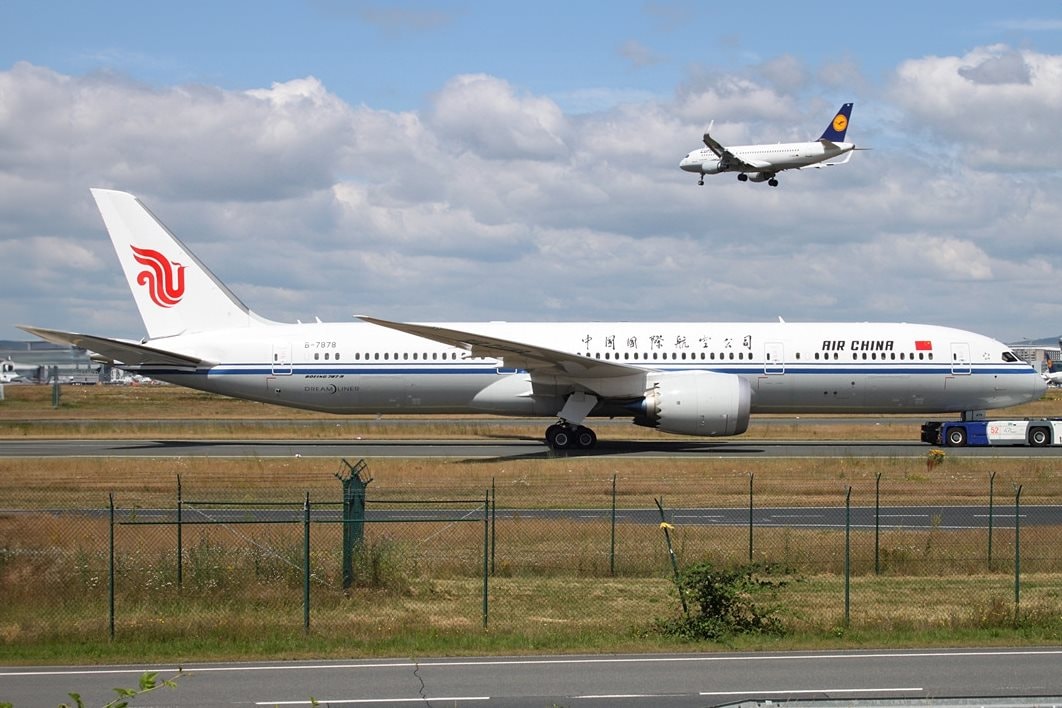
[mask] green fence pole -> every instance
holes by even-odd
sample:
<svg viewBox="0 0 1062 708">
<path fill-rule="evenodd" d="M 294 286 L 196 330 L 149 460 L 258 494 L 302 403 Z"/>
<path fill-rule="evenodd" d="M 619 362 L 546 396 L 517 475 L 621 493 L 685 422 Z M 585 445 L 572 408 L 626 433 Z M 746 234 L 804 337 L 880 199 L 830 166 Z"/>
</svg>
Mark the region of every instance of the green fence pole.
<svg viewBox="0 0 1062 708">
<path fill-rule="evenodd" d="M 482 617 L 484 630 L 488 625 L 489 610 L 488 601 L 489 592 L 488 569 L 489 527 L 490 494 L 489 496 L 489 490 L 485 493 L 484 508 L 484 540 L 483 573 L 482 602 Z"/>
<path fill-rule="evenodd" d="M 492 476 L 491 494 L 490 499 L 491 522 L 490 551 L 490 573 L 493 577 L 495 573 L 496 528 L 496 489 L 495 480 Z"/>
<path fill-rule="evenodd" d="M 109 493 L 109 498 L 109 635 L 112 642 L 115 638 L 115 540 L 114 536 L 115 522 L 115 510 L 113 493 Z"/>
<path fill-rule="evenodd" d="M 176 518 L 177 550 L 176 567 L 177 573 L 176 575 L 177 587 L 179 591 L 183 588 L 183 554 L 182 521 L 182 510 L 183 506 L 181 478 L 179 474 L 177 476 L 177 495 Z"/>
<path fill-rule="evenodd" d="M 1015 584 L 1014 583 L 1015 625 L 1019 619 L 1020 597 L 1020 498 L 1022 489 L 1022 485 L 1016 485 L 1015 490 L 1015 545 L 1014 562 Z"/>
<path fill-rule="evenodd" d="M 367 496 L 367 487 L 373 478 L 362 479 L 361 474 L 367 467 L 366 461 L 362 459 L 352 466 L 345 458 L 340 462 L 347 470 L 342 469 L 333 475 L 342 482 L 342 544 L 341 563 L 342 585 L 345 591 L 353 585 L 353 553 L 356 546 L 360 548 L 364 543 L 364 532 Z"/>
<path fill-rule="evenodd" d="M 876 474 L 875 493 L 875 541 L 874 545 L 875 569 L 875 575 L 880 575 L 880 487 L 881 473 Z"/>
<path fill-rule="evenodd" d="M 990 476 L 989 501 L 988 524 L 988 570 L 992 571 L 993 551 L 993 536 L 994 514 L 994 479 L 997 472 L 992 472 Z"/>
<path fill-rule="evenodd" d="M 615 558 L 616 536 L 616 473 L 612 478 L 611 501 L 610 548 L 610 575 L 615 577 Z"/>
<path fill-rule="evenodd" d="M 751 565 L 753 558 L 753 490 L 754 474 L 749 474 L 749 495 L 748 548 L 748 560 Z"/>
<path fill-rule="evenodd" d="M 303 546 L 304 554 L 304 573 L 303 596 L 304 612 L 303 610 L 304 627 L 304 631 L 308 633 L 310 624 L 310 510 L 310 494 L 306 491 L 304 505 L 304 542 Z"/>
<path fill-rule="evenodd" d="M 844 622 L 846 628 L 850 625 L 850 506 L 851 486 L 849 486 L 846 493 L 845 540 L 845 558 L 844 563 L 845 585 L 845 599 Z"/>
</svg>

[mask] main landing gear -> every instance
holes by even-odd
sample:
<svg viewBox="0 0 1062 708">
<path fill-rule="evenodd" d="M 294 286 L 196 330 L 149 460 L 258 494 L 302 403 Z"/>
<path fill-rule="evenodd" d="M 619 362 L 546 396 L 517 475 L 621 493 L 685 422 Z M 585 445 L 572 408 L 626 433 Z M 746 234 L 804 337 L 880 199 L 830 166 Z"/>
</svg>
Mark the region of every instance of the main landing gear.
<svg viewBox="0 0 1062 708">
<path fill-rule="evenodd" d="M 771 187 L 777 187 L 779 183 L 777 179 L 774 176 L 770 176 L 766 181 Z M 749 181 L 749 175 L 746 173 L 739 173 L 737 176 L 738 181 L 745 182 Z M 758 172 L 757 177 L 758 178 L 753 181 L 762 182 L 767 175 Z"/>
<path fill-rule="evenodd" d="M 597 441 L 596 434 L 589 428 L 579 425 L 574 426 L 563 422 L 559 422 L 548 427 L 545 433 L 545 439 L 550 448 L 557 450 L 566 449 L 589 449 L 594 447 Z"/>
</svg>

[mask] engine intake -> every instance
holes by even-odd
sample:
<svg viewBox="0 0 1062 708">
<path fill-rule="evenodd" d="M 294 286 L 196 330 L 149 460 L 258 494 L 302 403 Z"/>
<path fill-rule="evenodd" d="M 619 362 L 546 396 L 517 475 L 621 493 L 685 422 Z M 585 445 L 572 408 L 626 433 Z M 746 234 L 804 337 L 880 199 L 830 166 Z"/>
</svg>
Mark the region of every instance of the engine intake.
<svg viewBox="0 0 1062 708">
<path fill-rule="evenodd" d="M 642 410 L 634 420 L 635 424 L 658 429 L 665 432 L 690 435 L 717 436 L 739 435 L 747 430 L 750 418 L 751 390 L 748 381 L 738 375 L 704 371 L 650 373 L 647 382 L 649 386 L 642 403 Z"/>
</svg>

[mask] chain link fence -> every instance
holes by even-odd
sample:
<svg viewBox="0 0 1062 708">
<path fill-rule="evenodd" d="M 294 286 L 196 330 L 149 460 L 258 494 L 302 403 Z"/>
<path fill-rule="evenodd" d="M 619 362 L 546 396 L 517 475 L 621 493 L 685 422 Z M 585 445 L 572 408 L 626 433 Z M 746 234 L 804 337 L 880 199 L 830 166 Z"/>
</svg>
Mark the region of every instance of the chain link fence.
<svg viewBox="0 0 1062 708">
<path fill-rule="evenodd" d="M 0 625 L 4 644 L 27 643 L 55 638 L 202 637 L 288 633 L 342 634 L 366 640 L 421 633 L 512 632 L 534 637 L 637 633 L 681 611 L 656 501 L 660 502 L 676 564 L 681 568 L 704 560 L 730 567 L 754 562 L 790 579 L 776 601 L 789 631 L 825 632 L 840 626 L 906 629 L 1011 626 L 1027 619 L 1057 618 L 1062 610 L 1062 509 L 1057 504 L 1062 474 L 1049 469 L 995 475 L 942 475 L 929 483 L 920 470 L 884 475 L 868 466 L 844 474 L 828 470 L 794 479 L 783 472 L 698 474 L 695 470 L 645 475 L 570 468 L 560 461 L 442 481 L 360 470 L 365 512 L 354 519 L 333 469 L 320 472 L 301 494 L 294 479 L 276 494 L 248 487 L 235 475 L 168 475 L 170 492 L 130 488 L 80 492 L 70 501 L 57 492 L 49 505 L 6 500 L 0 515 Z"/>
</svg>

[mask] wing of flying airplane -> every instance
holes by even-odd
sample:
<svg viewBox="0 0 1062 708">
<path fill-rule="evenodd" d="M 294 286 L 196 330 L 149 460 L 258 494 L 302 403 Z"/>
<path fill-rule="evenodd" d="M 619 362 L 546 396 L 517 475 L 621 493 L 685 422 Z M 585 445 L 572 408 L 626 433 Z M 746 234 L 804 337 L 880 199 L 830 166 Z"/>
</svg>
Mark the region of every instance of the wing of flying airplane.
<svg viewBox="0 0 1062 708">
<path fill-rule="evenodd" d="M 143 366 L 169 366 L 187 368 L 209 367 L 215 363 L 196 358 L 170 352 L 131 341 L 112 339 L 89 335 L 65 332 L 23 325 L 17 325 L 20 329 L 54 343 L 76 346 L 90 351 L 97 355 L 97 359 L 102 359 L 128 367 Z"/>
<path fill-rule="evenodd" d="M 752 161 L 745 160 L 739 157 L 721 144 L 706 132 L 703 137 L 703 141 L 708 148 L 719 157 L 722 163 L 721 167 L 725 169 L 731 169 L 738 168 L 750 171 L 769 167 L 770 163 L 758 160 Z"/>
<path fill-rule="evenodd" d="M 630 377 L 634 375 L 643 376 L 647 369 L 609 361 L 593 359 L 543 347 L 497 337 L 431 325 L 394 322 L 358 314 L 358 319 L 367 322 L 452 346 L 463 348 L 473 356 L 500 358 L 504 360 L 506 367 L 521 368 L 535 374 L 561 375 L 579 379 L 602 379 Z M 644 393 L 644 389 L 631 390 L 632 395 Z"/>
</svg>

